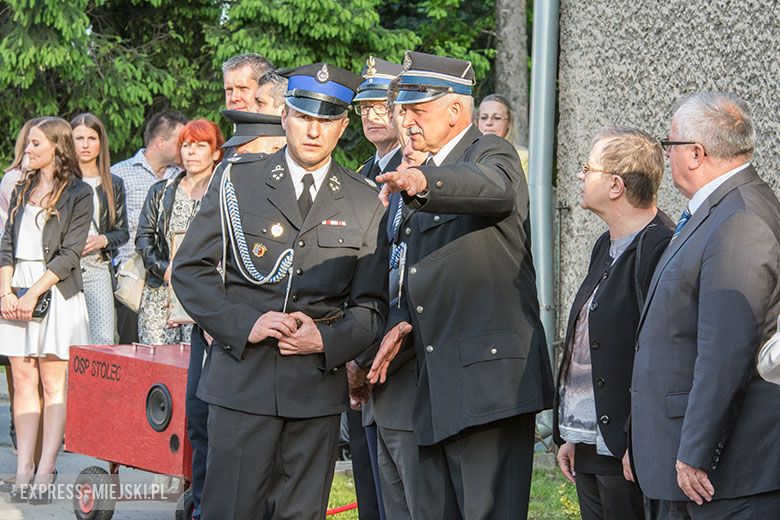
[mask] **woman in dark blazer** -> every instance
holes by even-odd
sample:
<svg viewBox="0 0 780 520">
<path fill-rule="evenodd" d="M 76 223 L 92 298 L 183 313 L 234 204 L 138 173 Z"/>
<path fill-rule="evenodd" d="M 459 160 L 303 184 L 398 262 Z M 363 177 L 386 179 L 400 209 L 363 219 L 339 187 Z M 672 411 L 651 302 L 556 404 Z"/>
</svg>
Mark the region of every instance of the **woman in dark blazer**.
<svg viewBox="0 0 780 520">
<path fill-rule="evenodd" d="M 630 387 L 634 354 L 634 341 L 643 303 L 655 266 L 672 236 L 672 221 L 656 207 L 656 195 L 663 173 L 663 162 L 660 144 L 644 132 L 626 128 L 609 128 L 599 133 L 594 140 L 588 160 L 578 175 L 581 189 L 580 205 L 598 215 L 610 228 L 596 240 L 587 274 L 577 293 L 570 314 L 559 373 L 554 412 L 554 439 L 560 447 L 557 458 L 561 472 L 576 485 L 583 519 L 644 520 L 643 497 L 633 478 L 625 456 L 627 448 L 626 425 L 630 410 Z"/>
<path fill-rule="evenodd" d="M 14 417 L 17 434 L 17 480 L 10 500 L 19 501 L 29 496 L 31 502 L 51 501 L 43 489 L 54 480 L 56 458 L 62 443 L 65 423 L 65 390 L 69 345 L 89 342 L 87 310 L 82 290 L 80 259 L 86 240 L 93 208 L 90 187 L 81 181 L 70 126 L 63 119 L 47 117 L 39 120 L 31 127 L 25 152 L 29 158 L 29 173 L 15 188 L 0 249 L 0 353 L 10 357 L 13 369 L 14 397 Z M 38 434 L 43 436 L 42 456 L 36 472 L 33 457 Z M 35 471 L 35 486 L 32 490 L 23 489 L 30 485 Z M 38 431 L 38 422 L 43 412 L 43 431 Z M 38 392 L 39 379 L 44 389 L 43 397 Z M 41 396 L 44 401 L 44 412 L 40 406 Z"/>
<path fill-rule="evenodd" d="M 129 237 L 125 200 L 124 184 L 121 178 L 111 175 L 108 136 L 103 123 L 94 115 L 85 112 L 71 119 L 75 147 L 83 180 L 92 187 L 94 208 L 86 245 L 81 260 L 84 283 L 84 292 L 88 309 L 91 344 L 114 344 L 116 331 L 116 317 L 114 305 L 114 277 L 112 261 L 119 247 L 128 241 Z"/>
</svg>

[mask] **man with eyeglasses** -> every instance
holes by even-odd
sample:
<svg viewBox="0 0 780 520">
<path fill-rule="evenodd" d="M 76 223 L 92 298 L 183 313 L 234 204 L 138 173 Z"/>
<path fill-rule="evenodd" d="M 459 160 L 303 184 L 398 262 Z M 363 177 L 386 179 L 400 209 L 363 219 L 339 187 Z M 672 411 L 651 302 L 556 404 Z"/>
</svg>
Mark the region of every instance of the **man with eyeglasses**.
<svg viewBox="0 0 780 520">
<path fill-rule="evenodd" d="M 755 132 L 750 110 L 744 101 L 729 93 L 696 93 L 681 100 L 672 118 L 669 136 L 663 140 L 675 187 L 689 200 L 672 238 L 655 271 L 639 325 L 632 382 L 631 449 L 639 485 L 648 497 L 670 501 L 670 519 L 734 518 L 780 519 L 780 406 L 780 387 L 762 380 L 756 370 L 756 355 L 761 344 L 771 336 L 780 307 L 780 203 L 750 162 L 755 148 Z"/>
<path fill-rule="evenodd" d="M 414 436 L 418 446 L 417 519 L 526 519 L 533 457 L 535 413 L 552 406 L 553 390 L 552 377 L 539 310 L 530 245 L 528 190 L 516 150 L 506 141 L 494 135 L 482 135 L 472 123 L 474 72 L 471 62 L 409 51 L 406 55 L 395 101 L 414 149 L 432 155 L 425 165 L 405 166 L 378 176 L 385 193 L 400 193 L 406 206 L 397 225 L 391 262 L 397 256 L 401 272 L 398 305 L 391 305 L 387 331 L 369 372 L 371 382 L 384 382 L 388 368 L 402 348 L 413 348 L 417 358 L 418 378 L 414 403 Z"/>
</svg>

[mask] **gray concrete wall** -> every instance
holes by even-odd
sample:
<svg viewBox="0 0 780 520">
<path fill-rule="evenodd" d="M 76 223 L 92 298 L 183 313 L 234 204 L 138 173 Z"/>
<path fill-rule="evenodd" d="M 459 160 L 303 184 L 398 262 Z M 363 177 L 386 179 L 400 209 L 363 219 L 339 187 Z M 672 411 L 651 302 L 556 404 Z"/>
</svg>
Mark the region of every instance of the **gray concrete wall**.
<svg viewBox="0 0 780 520">
<path fill-rule="evenodd" d="M 558 337 L 563 335 L 574 294 L 587 270 L 590 251 L 595 240 L 606 228 L 599 219 L 578 206 L 577 182 L 575 175 L 587 157 L 592 137 L 602 126 L 623 125 L 639 127 L 658 137 L 667 136 L 673 103 L 684 94 L 704 90 L 724 90 L 733 92 L 747 101 L 752 108 L 758 135 L 757 152 L 753 161 L 760 175 L 780 194 L 780 52 L 780 2 L 771 0 L 681 0 L 661 1 L 639 0 L 561 0 L 559 82 L 559 118 L 557 136 L 557 205 L 572 208 L 555 214 L 560 215 L 560 283 L 558 289 Z M 659 196 L 659 206 L 676 221 L 686 202 L 673 187 L 667 160 L 665 176 Z"/>
</svg>

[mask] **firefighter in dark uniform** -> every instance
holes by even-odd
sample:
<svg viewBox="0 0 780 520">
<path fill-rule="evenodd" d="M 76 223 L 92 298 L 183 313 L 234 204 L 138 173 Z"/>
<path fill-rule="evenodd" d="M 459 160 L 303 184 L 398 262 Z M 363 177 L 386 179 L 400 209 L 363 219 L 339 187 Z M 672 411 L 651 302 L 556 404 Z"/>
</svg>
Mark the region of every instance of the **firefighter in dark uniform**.
<svg viewBox="0 0 780 520">
<path fill-rule="evenodd" d="M 211 185 L 174 261 L 173 286 L 187 312 L 213 339 L 200 382 L 197 396 L 209 403 L 208 463 L 201 507 L 205 520 L 261 518 L 270 496 L 273 500 L 276 518 L 320 520 L 324 517 L 336 458 L 340 413 L 347 408 L 347 377 L 342 366 L 381 339 L 387 311 L 386 267 L 388 260 L 386 241 L 377 239 L 385 231 L 384 210 L 373 182 L 332 162 L 331 154 L 348 123 L 346 116 L 360 77 L 330 64 L 319 63 L 283 73 L 289 81 L 282 121 L 288 145 L 274 155 L 235 157 Z"/>
<path fill-rule="evenodd" d="M 416 352 L 419 373 L 414 406 L 414 431 L 418 449 L 418 519 L 526 519 L 533 457 L 535 413 L 552 406 L 553 382 L 539 311 L 531 253 L 528 191 L 517 153 L 510 143 L 494 135 L 482 135 L 472 123 L 474 72 L 470 62 L 407 51 L 395 101 L 403 106 L 403 127 L 408 131 L 414 149 L 430 153 L 426 164 L 380 175 L 384 193 L 401 193 L 407 208 L 395 229 L 392 259 L 401 269 L 400 306 L 391 306 L 388 329 L 368 377 L 378 380 L 406 337 Z"/>
<path fill-rule="evenodd" d="M 207 458 L 207 434 L 208 404 L 197 397 L 196 393 L 200 380 L 205 352 L 211 339 L 205 336 L 201 328 L 196 323 L 192 330 L 190 355 L 186 393 L 186 410 L 188 435 L 192 448 L 192 468 L 191 493 L 193 500 L 193 520 L 200 520 L 201 516 L 200 505 L 205 477 Z M 218 166 L 212 178 L 220 179 L 225 168 L 236 153 L 243 156 L 245 161 L 255 161 L 262 158 L 257 154 L 269 154 L 283 147 L 285 138 L 280 116 L 232 110 L 224 110 L 221 114 L 234 124 L 234 134 L 221 146 L 225 151 L 225 158 Z"/>
</svg>

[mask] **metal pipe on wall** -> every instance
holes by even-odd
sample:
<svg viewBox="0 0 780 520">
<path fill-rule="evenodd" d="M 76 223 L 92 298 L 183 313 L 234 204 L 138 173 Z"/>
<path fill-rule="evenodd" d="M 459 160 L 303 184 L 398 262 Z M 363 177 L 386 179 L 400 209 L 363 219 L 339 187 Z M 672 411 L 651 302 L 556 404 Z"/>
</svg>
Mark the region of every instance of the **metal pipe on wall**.
<svg viewBox="0 0 780 520">
<path fill-rule="evenodd" d="M 529 184 L 532 248 L 540 307 L 540 316 L 544 328 L 550 359 L 554 363 L 554 341 L 556 329 L 554 293 L 553 222 L 553 196 L 552 185 L 555 121 L 557 68 L 559 29 L 559 0 L 534 1 L 534 15 L 532 37 L 532 61 L 529 136 Z"/>
</svg>

